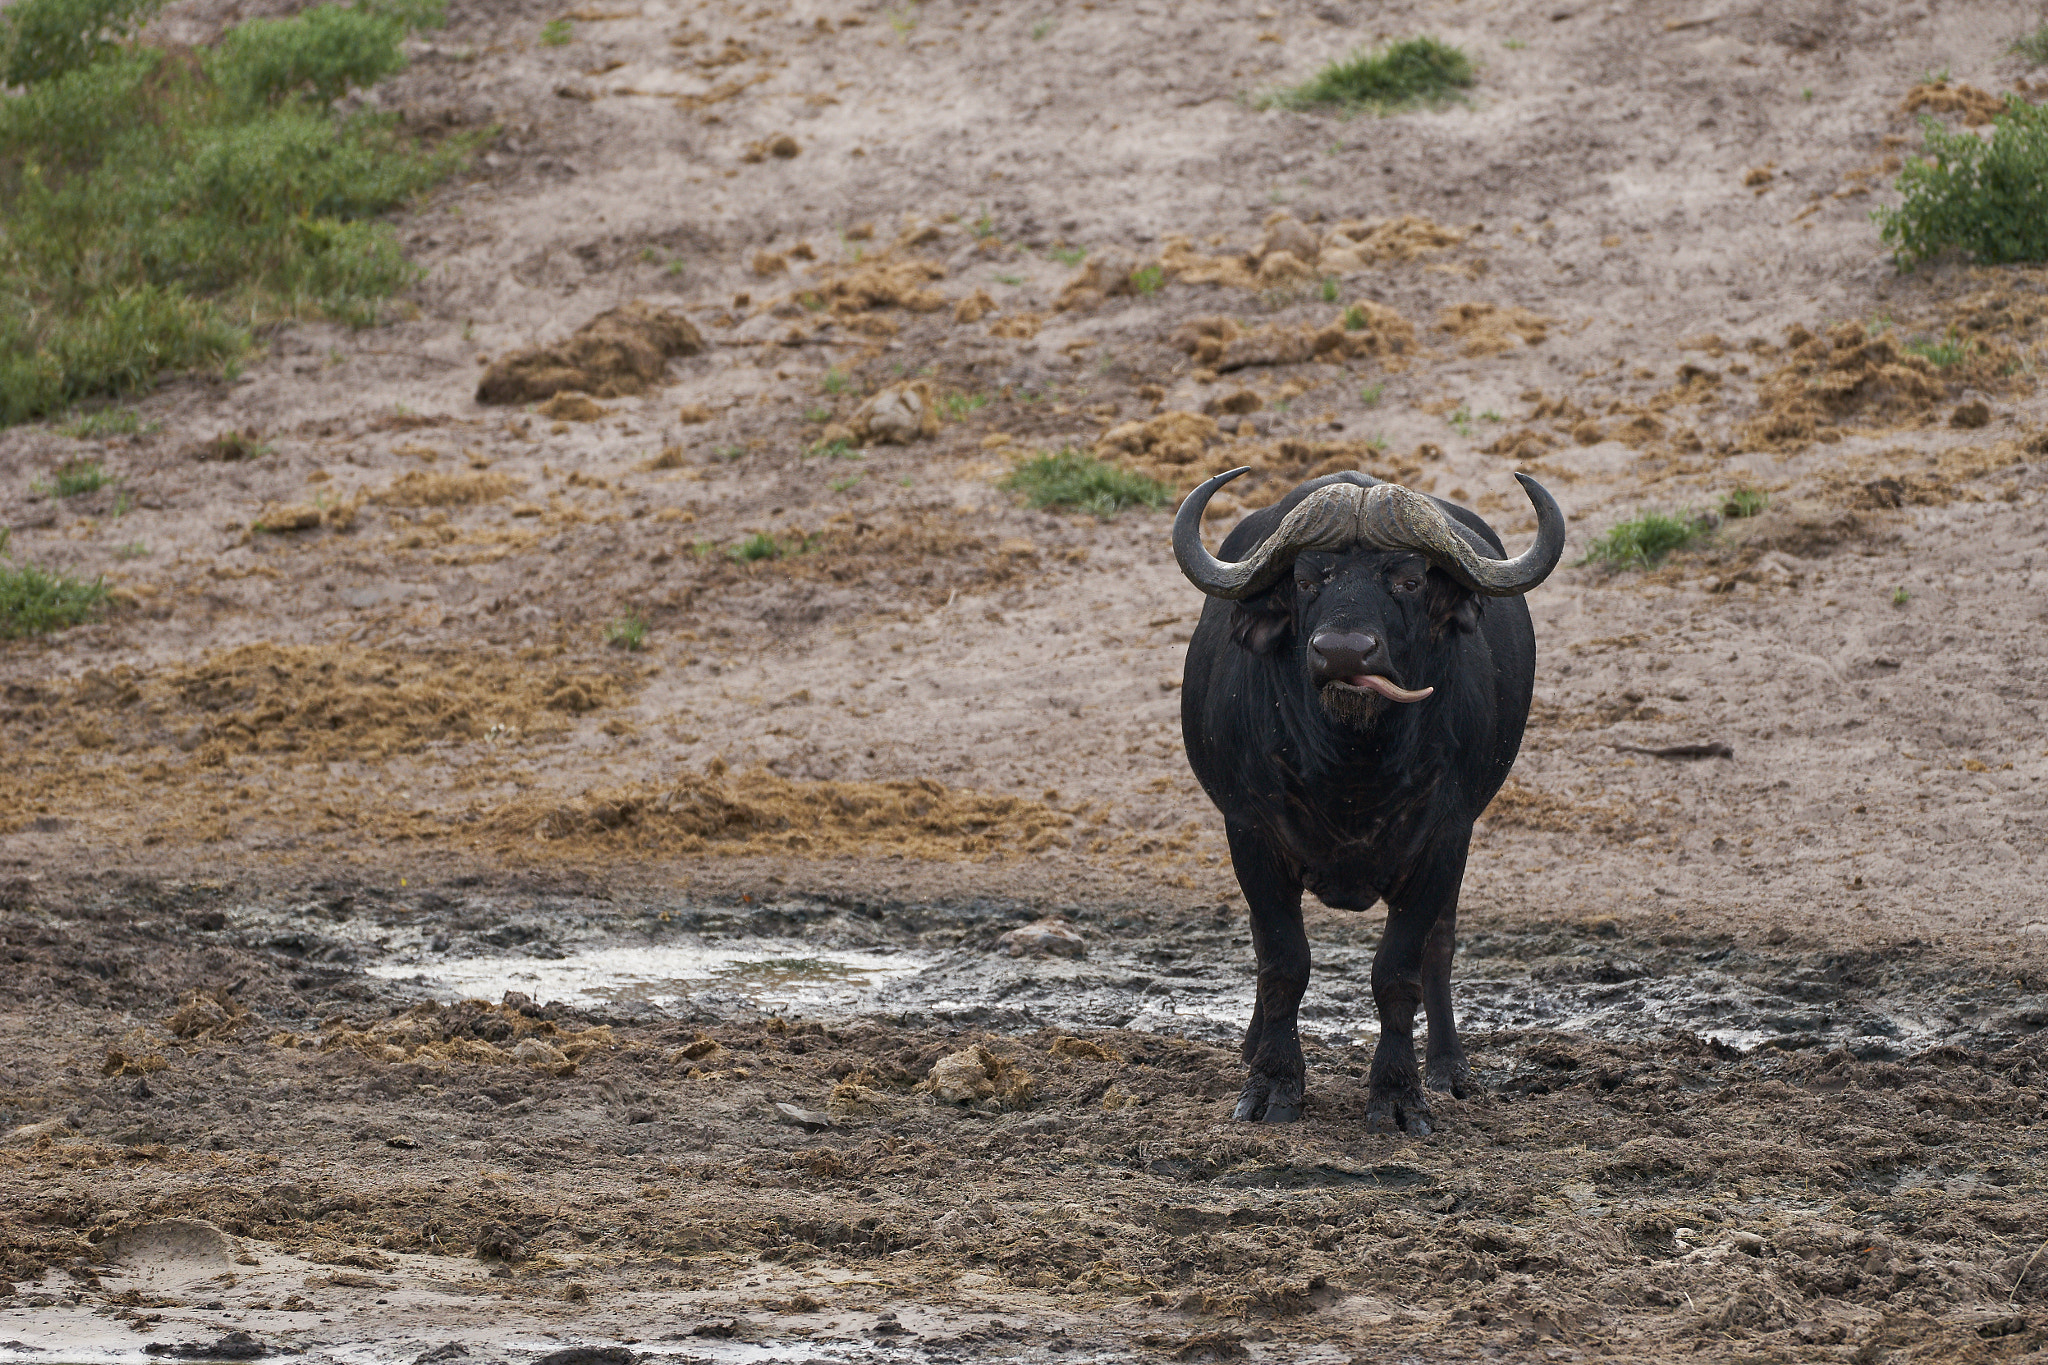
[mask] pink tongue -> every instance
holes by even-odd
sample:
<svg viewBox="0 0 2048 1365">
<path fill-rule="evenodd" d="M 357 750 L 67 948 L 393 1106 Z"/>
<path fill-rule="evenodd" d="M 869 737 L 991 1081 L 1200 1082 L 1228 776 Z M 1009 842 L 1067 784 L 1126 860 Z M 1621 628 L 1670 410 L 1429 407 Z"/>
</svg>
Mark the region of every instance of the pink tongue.
<svg viewBox="0 0 2048 1365">
<path fill-rule="evenodd" d="M 1411 690 L 1400 688 L 1385 678 L 1377 675 L 1360 675 L 1345 680 L 1352 686 L 1373 690 L 1393 701 L 1407 703 L 1417 702 L 1433 695 L 1433 687 Z"/>
</svg>

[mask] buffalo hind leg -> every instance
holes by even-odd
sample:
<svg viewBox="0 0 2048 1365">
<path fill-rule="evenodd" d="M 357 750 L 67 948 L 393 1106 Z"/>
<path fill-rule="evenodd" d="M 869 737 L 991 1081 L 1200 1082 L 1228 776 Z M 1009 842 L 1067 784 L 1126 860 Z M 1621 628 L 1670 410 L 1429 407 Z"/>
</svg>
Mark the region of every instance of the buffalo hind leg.
<svg viewBox="0 0 2048 1365">
<path fill-rule="evenodd" d="M 1302 883 L 1254 831 L 1232 827 L 1228 832 L 1234 868 L 1246 899 L 1257 966 L 1256 999 L 1242 1054 L 1250 1073 L 1233 1115 L 1236 1120 L 1286 1122 L 1300 1118 L 1305 1090 L 1305 1064 L 1297 1029 L 1297 1011 L 1310 974 L 1309 950 L 1301 912 Z"/>
<path fill-rule="evenodd" d="M 1469 1096 L 1475 1080 L 1457 1034 L 1450 985 L 1451 966 L 1455 948 L 1456 903 L 1442 909 L 1423 944 L 1421 974 L 1424 1010 L 1428 1021 L 1424 1077 L 1427 1088 L 1462 1098 Z"/>
</svg>

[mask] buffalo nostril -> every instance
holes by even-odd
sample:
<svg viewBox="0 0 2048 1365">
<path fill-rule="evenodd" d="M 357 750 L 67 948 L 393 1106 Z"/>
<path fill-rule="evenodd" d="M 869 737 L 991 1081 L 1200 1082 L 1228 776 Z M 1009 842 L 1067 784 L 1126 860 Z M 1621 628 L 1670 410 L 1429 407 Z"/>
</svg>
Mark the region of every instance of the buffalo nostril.
<svg viewBox="0 0 2048 1365">
<path fill-rule="evenodd" d="M 1347 676 L 1363 671 L 1366 663 L 1378 650 L 1379 642 L 1375 636 L 1361 632 L 1328 632 L 1313 636 L 1311 646 L 1323 666 L 1334 676 Z"/>
</svg>

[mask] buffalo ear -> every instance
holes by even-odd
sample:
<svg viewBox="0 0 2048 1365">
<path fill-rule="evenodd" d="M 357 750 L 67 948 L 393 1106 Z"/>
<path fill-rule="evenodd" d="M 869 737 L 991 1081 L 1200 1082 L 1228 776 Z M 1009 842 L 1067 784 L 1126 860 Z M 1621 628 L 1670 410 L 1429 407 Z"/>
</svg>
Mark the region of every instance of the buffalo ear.
<svg viewBox="0 0 2048 1365">
<path fill-rule="evenodd" d="M 1427 605 L 1430 617 L 1437 630 L 1454 629 L 1463 635 L 1477 631 L 1483 610 L 1483 599 L 1438 570 L 1432 569 L 1428 577 Z"/>
<path fill-rule="evenodd" d="M 1240 647 L 1255 655 L 1266 656 L 1278 650 L 1292 631 L 1292 616 L 1288 603 L 1269 591 L 1251 600 L 1238 602 L 1233 609 L 1230 631 L 1232 640 Z"/>
</svg>

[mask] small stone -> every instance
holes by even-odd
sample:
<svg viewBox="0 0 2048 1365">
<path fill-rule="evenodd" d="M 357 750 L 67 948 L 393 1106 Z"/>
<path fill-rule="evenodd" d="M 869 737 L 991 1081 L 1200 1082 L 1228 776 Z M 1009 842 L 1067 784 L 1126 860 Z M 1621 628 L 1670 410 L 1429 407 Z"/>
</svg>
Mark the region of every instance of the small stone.
<svg viewBox="0 0 2048 1365">
<path fill-rule="evenodd" d="M 1991 419 L 1991 411 L 1988 403 L 1981 400 L 1973 400 L 1959 405 L 1953 412 L 1950 421 L 1950 426 L 1961 429 L 1977 429 L 1988 425 Z"/>
<path fill-rule="evenodd" d="M 1086 941 L 1074 927 L 1063 919 L 1055 917 L 1036 921 L 1002 935 L 996 944 L 1011 956 L 1058 956 L 1080 958 L 1086 956 Z"/>
<path fill-rule="evenodd" d="M 828 1113 L 784 1102 L 775 1102 L 774 1107 L 782 1121 L 813 1130 L 830 1128 L 836 1126 L 836 1120 Z"/>
</svg>

